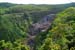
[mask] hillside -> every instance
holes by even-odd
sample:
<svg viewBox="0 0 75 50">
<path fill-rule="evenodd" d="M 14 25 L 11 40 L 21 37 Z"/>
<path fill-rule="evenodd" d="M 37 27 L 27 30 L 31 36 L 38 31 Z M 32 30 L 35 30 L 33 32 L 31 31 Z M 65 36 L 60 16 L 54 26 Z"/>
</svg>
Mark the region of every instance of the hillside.
<svg viewBox="0 0 75 50">
<path fill-rule="evenodd" d="M 62 12 L 58 13 L 56 18 L 53 22 L 52 26 L 52 30 L 51 28 L 48 33 L 46 38 L 45 38 L 44 42 L 41 43 L 43 43 L 42 46 L 37 50 L 49 50 L 47 49 L 52 50 L 52 49 L 55 50 L 72 50 L 70 49 L 75 50 L 75 8 L 74 7 L 70 7 L 72 8 L 69 8 Z M 42 38 L 42 37 L 41 36 L 41 38 Z"/>
<path fill-rule="evenodd" d="M 21 4 L 5 3 L 0 3 L 0 50 L 72 50 L 70 49 L 74 50 L 75 48 L 75 35 L 74 37 L 75 33 L 74 35 L 75 31 L 75 3 L 62 4 L 52 5 L 47 5 L 41 4 L 43 5 L 26 4 Z"/>
</svg>

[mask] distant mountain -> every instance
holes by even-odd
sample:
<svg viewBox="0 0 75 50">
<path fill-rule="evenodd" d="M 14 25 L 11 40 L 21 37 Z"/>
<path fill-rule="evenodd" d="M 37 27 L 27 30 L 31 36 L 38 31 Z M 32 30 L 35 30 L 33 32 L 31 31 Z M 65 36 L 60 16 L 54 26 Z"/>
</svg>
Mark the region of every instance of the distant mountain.
<svg viewBox="0 0 75 50">
<path fill-rule="evenodd" d="M 53 4 L 40 4 L 37 6 L 51 6 L 49 5 L 54 6 L 75 6 L 75 2 L 71 2 L 73 3 L 61 4 L 55 4 L 57 5 Z M 0 3 L 0 7 L 8 7 L 16 5 L 28 5 L 26 4 L 17 4 L 5 2 L 1 2 L 3 3 Z M 27 4 L 30 5 L 37 5 L 35 4 Z"/>
<path fill-rule="evenodd" d="M 6 8 L 17 5 L 15 4 L 10 3 L 4 2 L 6 3 L 0 3 L 0 8 Z"/>
</svg>

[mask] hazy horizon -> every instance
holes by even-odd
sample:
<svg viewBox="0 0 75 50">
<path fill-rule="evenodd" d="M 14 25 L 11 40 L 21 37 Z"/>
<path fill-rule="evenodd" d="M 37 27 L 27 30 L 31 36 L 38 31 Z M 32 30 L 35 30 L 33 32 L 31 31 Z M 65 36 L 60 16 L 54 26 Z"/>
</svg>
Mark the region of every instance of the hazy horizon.
<svg viewBox="0 0 75 50">
<path fill-rule="evenodd" d="M 75 2 L 75 0 L 55 0 L 57 1 L 53 0 L 12 0 L 14 1 L 10 0 L 0 0 L 0 4 L 2 1 L 4 3 L 5 2 L 18 4 L 63 4 L 68 3 Z"/>
</svg>

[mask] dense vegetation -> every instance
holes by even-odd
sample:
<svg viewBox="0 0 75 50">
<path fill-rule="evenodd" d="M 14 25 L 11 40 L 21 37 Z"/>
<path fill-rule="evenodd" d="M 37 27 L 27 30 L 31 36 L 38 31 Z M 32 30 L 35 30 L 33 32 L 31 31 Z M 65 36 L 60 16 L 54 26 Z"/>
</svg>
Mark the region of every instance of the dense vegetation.
<svg viewBox="0 0 75 50">
<path fill-rule="evenodd" d="M 52 29 L 50 30 L 49 31 L 47 35 L 47 38 L 46 38 L 44 43 L 42 45 L 38 50 L 75 50 L 75 8 L 71 7 L 72 8 L 69 8 L 64 11 L 57 14 L 57 16 L 52 25 Z"/>
<path fill-rule="evenodd" d="M 44 32 L 41 32 L 36 35 L 35 40 L 34 38 L 35 43 L 33 47 L 34 47 L 34 50 L 75 50 L 75 5 L 74 5 L 75 3 L 68 4 L 52 5 L 28 5 L 18 4 L 4 3 L 0 3 L 0 50 L 31 50 L 31 48 L 27 43 L 27 39 L 29 34 L 28 30 L 29 31 L 30 26 L 34 24 L 35 23 L 39 22 L 39 20 L 43 19 L 45 15 L 46 16 L 50 14 L 56 14 L 56 17 L 52 23 L 49 29 Z"/>
</svg>

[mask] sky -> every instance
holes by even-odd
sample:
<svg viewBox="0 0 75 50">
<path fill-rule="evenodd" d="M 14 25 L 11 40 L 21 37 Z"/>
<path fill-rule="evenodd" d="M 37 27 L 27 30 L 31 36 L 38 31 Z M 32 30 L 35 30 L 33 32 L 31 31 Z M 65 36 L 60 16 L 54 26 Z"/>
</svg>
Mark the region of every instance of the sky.
<svg viewBox="0 0 75 50">
<path fill-rule="evenodd" d="M 0 2 L 7 2 L 11 3 L 24 4 L 62 4 L 66 3 L 75 2 L 75 0 L 0 0 Z"/>
</svg>

